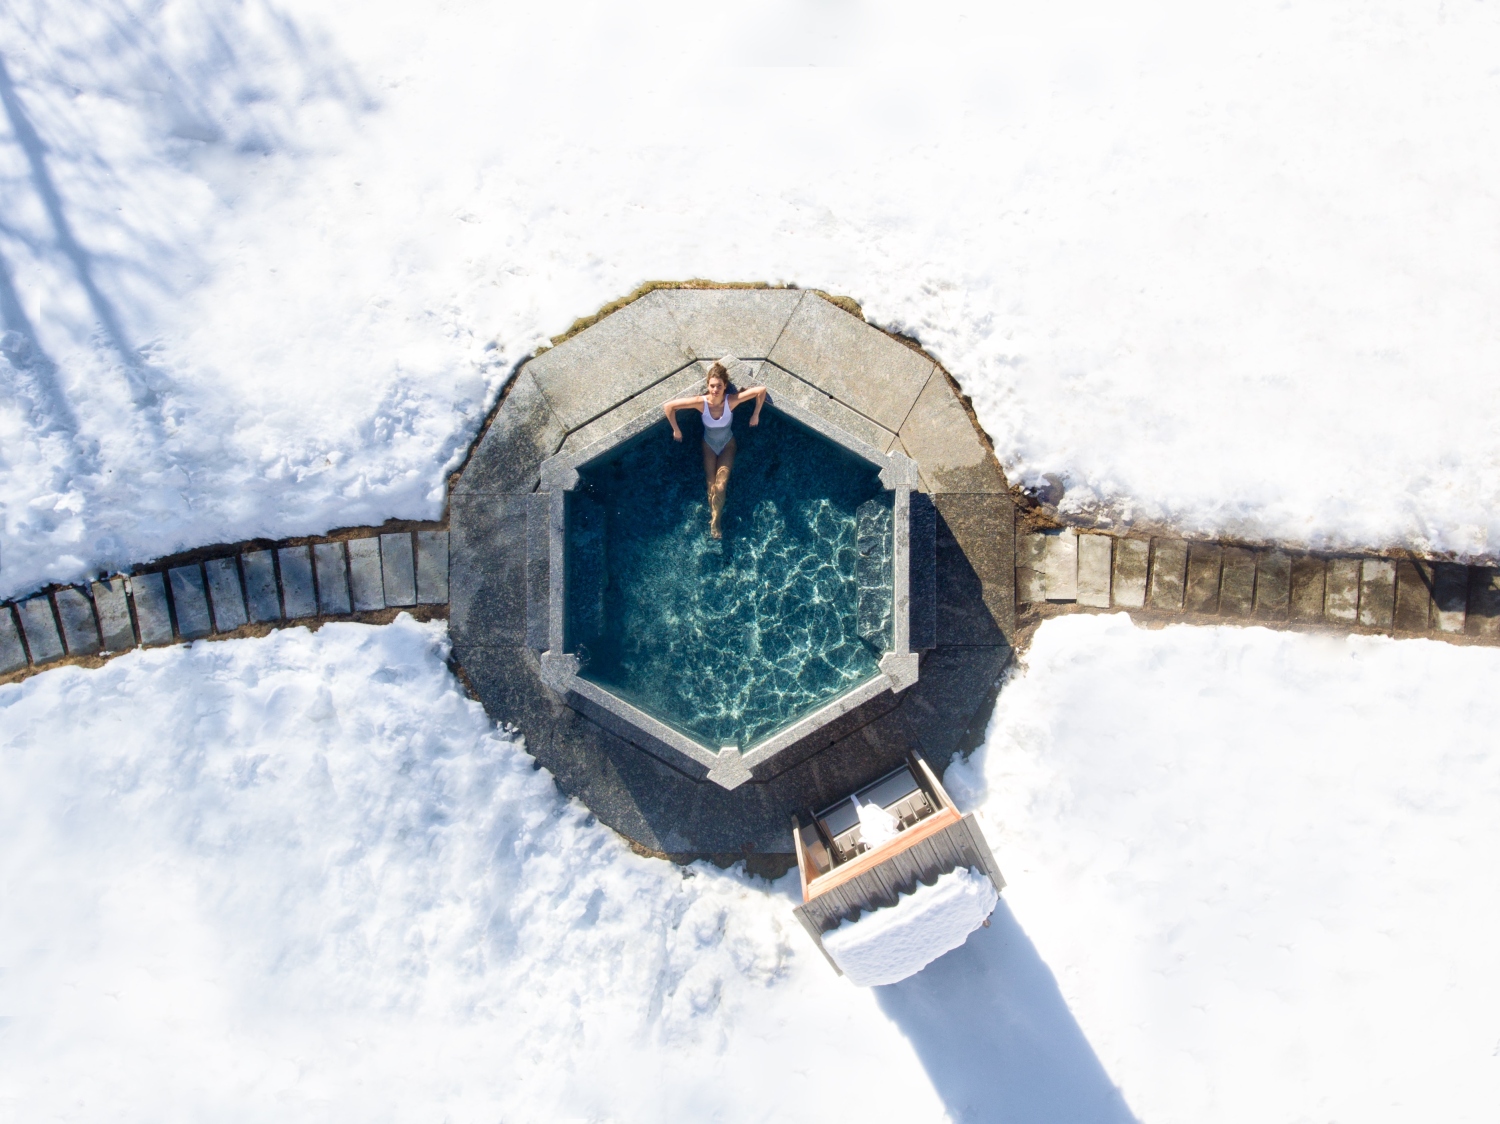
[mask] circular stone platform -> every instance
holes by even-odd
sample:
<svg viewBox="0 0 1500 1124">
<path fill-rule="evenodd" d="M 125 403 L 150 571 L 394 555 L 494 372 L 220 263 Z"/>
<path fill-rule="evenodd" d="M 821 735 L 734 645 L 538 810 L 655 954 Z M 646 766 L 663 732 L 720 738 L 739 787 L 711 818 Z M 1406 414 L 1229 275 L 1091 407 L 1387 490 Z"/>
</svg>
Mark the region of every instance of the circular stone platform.
<svg viewBox="0 0 1500 1124">
<path fill-rule="evenodd" d="M 677 857 L 765 855 L 773 867 L 790 856 L 789 817 L 842 796 L 888 771 L 915 749 L 941 772 L 955 751 L 971 748 L 982 734 L 1014 631 L 1014 511 L 1005 480 L 948 376 L 930 359 L 815 293 L 791 289 L 662 288 L 649 292 L 526 363 L 516 374 L 452 488 L 450 502 L 450 622 L 455 662 L 492 718 L 518 728 L 536 759 L 604 822 L 644 849 Z M 670 398 L 700 391 L 708 363 L 727 353 L 746 361 L 775 404 L 825 421 L 885 454 L 903 453 L 914 461 L 936 517 L 936 612 L 916 683 L 899 694 L 884 690 L 775 756 L 774 765 L 731 790 L 689 773 L 631 725 L 573 692 L 558 694 L 543 683 L 541 655 L 548 648 L 549 494 L 539 490 L 543 460 L 583 450 L 654 413 Z"/>
</svg>

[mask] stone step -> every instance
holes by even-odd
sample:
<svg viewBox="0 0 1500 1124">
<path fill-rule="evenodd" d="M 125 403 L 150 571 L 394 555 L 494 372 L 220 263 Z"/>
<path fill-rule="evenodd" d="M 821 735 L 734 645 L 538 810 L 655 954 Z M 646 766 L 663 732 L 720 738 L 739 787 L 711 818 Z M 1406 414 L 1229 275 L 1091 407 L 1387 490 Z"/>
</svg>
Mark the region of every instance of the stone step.
<svg viewBox="0 0 1500 1124">
<path fill-rule="evenodd" d="M 74 587 L 67 587 L 56 591 L 54 598 L 68 654 L 78 656 L 98 654 L 102 647 L 92 602 L 86 594 Z"/>
<path fill-rule="evenodd" d="M 20 628 L 10 605 L 0 605 L 0 675 L 7 675 L 25 668 L 29 662 L 22 642 Z"/>
<path fill-rule="evenodd" d="M 386 607 L 382 575 L 380 541 L 378 537 L 349 540 L 347 544 L 349 564 L 349 592 L 354 611 L 360 612 L 381 610 Z M 320 562 L 320 585 L 323 576 Z"/>
<path fill-rule="evenodd" d="M 57 660 L 66 654 L 53 612 L 52 600 L 43 593 L 24 600 L 16 605 L 32 664 L 41 665 Z"/>
<path fill-rule="evenodd" d="M 380 538 L 382 577 L 385 602 L 388 607 L 410 607 L 417 603 L 414 554 L 412 536 L 409 532 L 383 533 Z"/>
<path fill-rule="evenodd" d="M 204 564 L 215 632 L 221 633 L 231 632 L 244 626 L 248 621 L 245 599 L 236 557 L 210 559 Z"/>
<path fill-rule="evenodd" d="M 316 616 L 318 608 L 316 589 L 314 582 L 311 549 L 307 545 L 277 549 L 277 559 L 285 616 L 289 620 L 298 620 Z"/>
<path fill-rule="evenodd" d="M 352 612 L 352 605 L 345 542 L 315 543 L 313 550 L 319 612 L 323 615 L 346 615 Z"/>
<path fill-rule="evenodd" d="M 207 592 L 202 569 L 197 564 L 172 568 L 168 572 L 170 594 L 177 635 L 184 640 L 193 640 L 211 635 L 213 630 Z"/>
<path fill-rule="evenodd" d="M 91 589 L 103 645 L 105 651 L 116 652 L 127 650 L 135 646 L 136 640 L 130 609 L 127 579 L 121 575 L 92 583 Z"/>
<path fill-rule="evenodd" d="M 447 530 L 425 530 L 416 532 L 416 572 L 417 602 L 422 605 L 445 604 L 449 601 L 448 568 L 449 538 Z"/>
<path fill-rule="evenodd" d="M 274 553 L 269 550 L 259 550 L 243 553 L 239 559 L 244 580 L 247 611 L 251 623 L 269 623 L 282 619 L 281 600 L 275 570 Z"/>
<path fill-rule="evenodd" d="M 147 573 L 133 576 L 129 581 L 131 595 L 134 606 L 139 638 L 143 646 L 170 643 L 173 637 L 172 623 L 165 588 L 165 579 L 161 573 Z"/>
</svg>

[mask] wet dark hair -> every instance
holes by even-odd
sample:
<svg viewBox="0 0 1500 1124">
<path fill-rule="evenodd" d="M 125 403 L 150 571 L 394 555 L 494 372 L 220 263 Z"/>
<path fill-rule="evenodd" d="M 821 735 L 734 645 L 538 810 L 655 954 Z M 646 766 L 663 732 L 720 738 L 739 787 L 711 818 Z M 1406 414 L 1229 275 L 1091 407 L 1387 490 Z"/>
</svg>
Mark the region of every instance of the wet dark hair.
<svg viewBox="0 0 1500 1124">
<path fill-rule="evenodd" d="M 730 386 L 730 382 L 726 368 L 720 362 L 714 362 L 710 368 L 705 381 L 706 385 L 711 382 L 716 378 L 723 382 L 727 394 Z"/>
</svg>

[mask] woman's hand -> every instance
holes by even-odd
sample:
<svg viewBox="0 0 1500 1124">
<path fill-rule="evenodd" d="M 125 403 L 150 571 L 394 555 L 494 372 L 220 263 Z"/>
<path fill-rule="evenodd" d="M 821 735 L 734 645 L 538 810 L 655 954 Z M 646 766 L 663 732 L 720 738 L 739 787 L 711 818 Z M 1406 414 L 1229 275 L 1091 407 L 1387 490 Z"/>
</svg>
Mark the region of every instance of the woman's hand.
<svg viewBox="0 0 1500 1124">
<path fill-rule="evenodd" d="M 748 425 L 752 427 L 758 426 L 759 422 L 759 404 L 757 404 L 757 408 L 753 413 Z"/>
<path fill-rule="evenodd" d="M 680 430 L 673 426 L 673 439 L 680 443 L 683 439 Z"/>
</svg>

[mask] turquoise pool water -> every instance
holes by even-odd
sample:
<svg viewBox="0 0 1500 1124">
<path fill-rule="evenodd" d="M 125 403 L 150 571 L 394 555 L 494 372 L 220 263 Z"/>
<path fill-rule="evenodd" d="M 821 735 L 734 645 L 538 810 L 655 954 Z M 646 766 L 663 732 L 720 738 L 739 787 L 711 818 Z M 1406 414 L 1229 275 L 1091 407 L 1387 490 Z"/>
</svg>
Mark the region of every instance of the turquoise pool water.
<svg viewBox="0 0 1500 1124">
<path fill-rule="evenodd" d="M 878 595 L 889 583 L 890 501 L 873 466 L 768 406 L 757 429 L 748 427 L 749 406 L 736 413 L 737 456 L 723 517 L 723 540 L 711 540 L 700 449 L 701 420 L 681 414 L 684 442 L 675 443 L 665 422 L 580 472 L 581 484 L 568 500 L 567 650 L 578 653 L 584 676 L 711 747 L 738 745 L 743 749 L 874 675 L 889 632 L 889 596 Z"/>
</svg>

